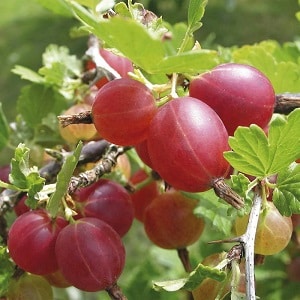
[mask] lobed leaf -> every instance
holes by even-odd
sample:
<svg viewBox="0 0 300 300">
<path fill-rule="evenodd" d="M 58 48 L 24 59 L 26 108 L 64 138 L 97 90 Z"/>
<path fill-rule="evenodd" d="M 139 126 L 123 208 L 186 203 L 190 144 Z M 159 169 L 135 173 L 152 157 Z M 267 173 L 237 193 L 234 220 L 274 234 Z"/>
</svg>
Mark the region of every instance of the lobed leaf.
<svg viewBox="0 0 300 300">
<path fill-rule="evenodd" d="M 300 108 L 293 110 L 287 117 L 278 116 L 271 122 L 268 135 L 269 139 L 269 167 L 268 174 L 273 174 L 277 173 L 288 166 L 294 161 L 300 157 L 300 130 L 299 132 L 300 124 Z"/>
<path fill-rule="evenodd" d="M 247 64 L 255 67 L 265 74 L 271 81 L 276 93 L 282 93 L 287 91 L 292 92 L 298 92 L 298 88 L 300 84 L 300 74 L 298 56 L 299 58 L 299 52 L 295 46 L 291 52 L 291 46 L 286 44 L 282 46 L 278 43 L 274 41 L 264 41 L 260 43 L 252 45 L 245 45 L 232 51 L 232 57 L 234 62 Z"/>
<path fill-rule="evenodd" d="M 15 150 L 15 154 L 11 161 L 11 172 L 9 175 L 9 180 L 11 184 L 11 188 L 22 191 L 27 192 L 28 196 L 28 203 L 30 207 L 35 208 L 37 203 L 34 197 L 37 193 L 43 189 L 45 181 L 45 179 L 40 176 L 37 167 L 31 167 L 29 157 L 30 149 L 23 144 L 19 144 Z"/>
<path fill-rule="evenodd" d="M 282 215 L 289 216 L 293 214 L 300 214 L 300 164 L 293 163 L 287 168 L 279 173 L 277 179 L 276 187 L 273 192 L 273 202 L 274 204 Z"/>
<path fill-rule="evenodd" d="M 229 138 L 229 144 L 232 150 L 224 153 L 224 156 L 235 169 L 245 174 L 251 175 L 257 177 L 264 177 L 267 173 L 269 161 L 269 150 L 268 141 L 266 136 L 262 129 L 258 126 L 253 124 L 249 127 L 238 127 L 234 134 L 234 136 Z"/>
<path fill-rule="evenodd" d="M 281 116 L 275 117 L 270 124 L 268 138 L 266 136 L 262 129 L 256 125 L 252 125 L 249 127 L 239 127 L 235 132 L 234 137 L 229 137 L 229 144 L 232 150 L 224 153 L 225 157 L 234 168 L 243 173 L 261 178 L 275 174 L 287 167 L 300 156 L 300 109 L 294 109 L 286 118 Z"/>
<path fill-rule="evenodd" d="M 183 193 L 188 197 L 192 197 L 193 198 L 198 197 L 195 199 L 200 200 L 199 204 L 194 211 L 195 215 L 200 217 L 204 219 L 206 223 L 210 226 L 215 230 L 221 232 L 225 235 L 231 234 L 232 227 L 232 223 L 235 217 L 234 215 L 228 215 L 228 205 L 220 200 L 218 198 L 212 190 L 204 193 L 196 193 L 191 194 L 187 193 Z"/>
</svg>

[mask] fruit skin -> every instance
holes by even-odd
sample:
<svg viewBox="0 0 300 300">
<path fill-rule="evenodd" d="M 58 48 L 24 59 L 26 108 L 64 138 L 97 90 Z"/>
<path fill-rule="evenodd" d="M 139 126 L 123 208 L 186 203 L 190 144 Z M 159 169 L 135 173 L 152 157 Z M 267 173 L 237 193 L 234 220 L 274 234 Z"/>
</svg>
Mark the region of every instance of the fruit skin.
<svg viewBox="0 0 300 300">
<path fill-rule="evenodd" d="M 150 90 L 143 84 L 135 80 L 127 78 L 122 78 L 111 81 L 101 88 L 96 95 L 92 108 L 92 115 L 94 124 L 99 134 L 108 141 L 119 145 L 126 146 L 137 144 L 143 141 L 147 136 L 149 124 L 157 110 L 155 103 L 155 100 Z"/>
<path fill-rule="evenodd" d="M 0 167 L 0 180 L 5 182 L 8 183 L 9 181 L 9 176 L 11 169 L 10 165 L 3 165 L 1 166 Z"/>
<path fill-rule="evenodd" d="M 131 197 L 134 208 L 134 210 L 135 218 L 141 222 L 145 221 L 144 220 L 144 214 L 145 210 L 150 203 L 159 195 L 159 190 L 157 182 L 153 180 L 148 183 L 140 189 L 135 191 L 131 193 Z M 131 183 L 135 185 L 136 184 L 140 183 L 148 178 L 149 175 L 142 169 L 138 169 L 132 176 L 130 180 Z"/>
<path fill-rule="evenodd" d="M 134 146 L 136 152 L 141 160 L 148 166 L 153 169 L 153 165 L 150 158 L 147 143 L 147 139 Z"/>
<path fill-rule="evenodd" d="M 76 197 L 80 202 L 84 202 L 82 213 L 83 216 L 97 218 L 108 223 L 122 238 L 127 233 L 131 226 L 134 218 L 134 209 L 130 195 L 124 187 L 114 181 L 105 179 L 102 179 L 87 187 L 81 189 L 77 192 Z"/>
<path fill-rule="evenodd" d="M 95 218 L 82 218 L 70 224 L 63 229 L 58 236 L 55 248 L 58 263 L 61 271 L 66 280 L 76 287 L 82 290 L 92 292 L 103 290 L 109 288 L 116 283 L 124 267 L 125 261 L 125 249 L 119 235 L 107 223 Z"/>
<path fill-rule="evenodd" d="M 266 211 L 262 212 L 259 218 L 258 225 L 256 233 L 255 242 L 255 247 L 254 251 L 256 254 L 267 255 L 272 255 L 278 253 L 284 249 L 288 244 L 290 240 L 292 233 L 293 229 L 291 217 L 282 216 L 272 202 L 268 201 L 266 204 Z M 241 235 L 245 232 L 247 225 L 249 217 L 250 216 L 246 215 L 241 218 L 237 218 L 235 224 L 235 230 L 237 235 Z"/>
<path fill-rule="evenodd" d="M 13 279 L 10 283 L 9 290 L 7 296 L 7 300 L 50 300 L 54 299 L 52 289 L 50 285 L 44 277 L 31 274 L 24 273 L 21 277 L 17 279 Z"/>
<path fill-rule="evenodd" d="M 214 179 L 226 176 L 230 166 L 223 156 L 223 152 L 229 150 L 228 141 L 228 134 L 222 122 L 218 116 L 209 106 L 197 99 L 190 97 L 183 97 L 172 100 L 160 108 L 150 124 L 147 143 L 149 154 L 154 170 L 170 185 L 176 189 L 191 192 L 201 192 L 210 189 Z"/>
<path fill-rule="evenodd" d="M 233 135 L 238 126 L 248 126 L 251 124 L 256 124 L 262 128 L 266 127 L 272 116 L 275 103 L 275 93 L 271 83 L 267 77 L 261 72 L 255 68 L 244 64 L 228 63 L 218 66 L 194 79 L 190 82 L 189 92 L 190 96 L 197 98 L 209 105 L 216 111 L 224 123 L 228 131 L 229 135 Z"/>
<path fill-rule="evenodd" d="M 57 272 L 50 273 L 43 276 L 49 283 L 50 285 L 55 287 L 62 288 L 70 287 L 71 285 L 64 277 L 61 272 L 60 270 L 55 271 Z"/>
<path fill-rule="evenodd" d="M 224 299 L 224 298 L 229 292 L 229 288 L 227 287 L 224 288 L 224 291 L 221 292 L 219 291 L 223 288 L 222 283 L 210 278 L 207 278 L 203 280 L 203 281 L 197 288 L 192 291 L 193 299 L 196 300 L 215 300 L 219 293 L 220 292 L 220 296 L 222 297 L 217 299 Z"/>
<path fill-rule="evenodd" d="M 19 216 L 29 211 L 30 211 L 29 205 L 28 207 L 25 203 L 25 202 L 27 199 L 27 195 L 23 195 L 25 196 L 22 196 L 20 200 L 18 201 L 14 207 L 15 214 L 18 216 Z"/>
<path fill-rule="evenodd" d="M 69 223 L 60 217 L 59 217 L 54 220 L 53 221 L 47 211 L 43 209 L 32 211 L 30 211 L 23 214 L 16 219 L 10 228 L 8 235 L 8 248 L 10 256 L 19 267 L 28 272 L 39 275 L 44 275 L 56 271 L 58 267 L 55 255 L 55 244 L 59 231 Z"/>
<path fill-rule="evenodd" d="M 203 220 L 196 217 L 193 213 L 193 211 L 197 205 L 197 201 L 192 199 L 187 198 L 177 191 L 173 190 L 160 195 L 155 198 L 145 210 L 144 219 L 144 229 L 149 239 L 156 245 L 162 248 L 169 249 L 183 249 L 197 241 L 204 229 L 205 224 Z"/>
<path fill-rule="evenodd" d="M 192 291 L 192 293 L 194 300 L 214 300 L 218 296 L 219 292 L 221 297 L 220 299 L 222 299 L 229 293 L 230 289 L 230 285 L 228 284 L 224 286 L 224 283 L 215 280 L 210 278 L 205 278 L 197 288 Z M 203 265 L 213 267 L 217 266 L 220 262 L 226 258 L 226 254 L 225 252 L 221 252 L 219 253 L 215 253 L 208 256 L 200 263 Z"/>
<path fill-rule="evenodd" d="M 101 56 L 106 60 L 109 65 L 119 73 L 121 77 L 125 78 L 129 77 L 128 74 L 128 72 L 132 72 L 134 71 L 132 63 L 128 58 L 115 54 L 112 52 L 108 50 L 101 48 L 100 51 Z"/>
<path fill-rule="evenodd" d="M 97 131 L 94 125 L 95 124 L 72 124 L 65 127 L 60 126 L 59 129 L 60 133 L 64 140 L 68 142 L 73 144 L 76 143 L 80 140 L 87 141 L 92 139 L 97 135 Z M 80 113 L 91 110 L 91 106 L 85 103 L 79 103 L 72 106 L 63 113 L 63 115 L 70 115 Z"/>
<path fill-rule="evenodd" d="M 132 72 L 134 71 L 133 66 L 131 62 L 128 58 L 114 54 L 114 53 L 108 50 L 101 48 L 99 52 L 100 52 L 100 54 L 112 68 L 118 72 L 121 77 L 128 78 L 128 72 Z M 107 83 L 108 83 L 108 79 L 105 76 L 101 78 L 94 84 L 98 87 L 96 88 L 100 88 L 103 86 Z M 96 66 L 94 62 L 90 60 L 88 60 L 85 66 L 87 70 L 91 70 L 96 68 Z"/>
</svg>

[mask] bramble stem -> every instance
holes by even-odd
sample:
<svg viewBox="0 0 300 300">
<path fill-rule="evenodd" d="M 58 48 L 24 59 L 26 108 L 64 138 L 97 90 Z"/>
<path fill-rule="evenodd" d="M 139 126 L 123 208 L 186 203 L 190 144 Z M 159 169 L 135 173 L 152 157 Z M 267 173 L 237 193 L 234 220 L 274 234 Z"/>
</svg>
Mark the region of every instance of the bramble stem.
<svg viewBox="0 0 300 300">
<path fill-rule="evenodd" d="M 90 185 L 95 182 L 101 177 L 105 174 L 110 173 L 113 167 L 116 165 L 118 156 L 124 153 L 127 149 L 123 147 L 111 144 L 108 148 L 107 152 L 103 156 L 100 162 L 92 169 L 81 173 L 77 176 L 72 177 L 69 183 L 68 193 L 73 194 L 78 188 L 83 187 Z"/>
<path fill-rule="evenodd" d="M 246 284 L 246 290 L 247 300 L 255 300 L 256 298 L 255 288 L 254 265 L 254 250 L 255 238 L 259 217 L 261 209 L 262 202 L 261 191 L 261 187 L 257 186 L 255 193 L 247 227 L 245 234 L 241 236 L 241 240 L 244 245 L 245 255 L 245 262 Z"/>
</svg>

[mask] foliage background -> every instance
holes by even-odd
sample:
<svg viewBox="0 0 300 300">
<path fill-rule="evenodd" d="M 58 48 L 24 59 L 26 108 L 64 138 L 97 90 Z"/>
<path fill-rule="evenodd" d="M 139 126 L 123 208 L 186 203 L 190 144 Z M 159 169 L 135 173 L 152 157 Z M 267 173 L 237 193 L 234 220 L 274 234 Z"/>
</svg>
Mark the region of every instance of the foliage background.
<svg viewBox="0 0 300 300">
<path fill-rule="evenodd" d="M 69 34 L 70 28 L 76 25 L 77 21 L 55 15 L 43 8 L 34 0 L 23 1 L 11 0 L 0 2 L 0 56 L 2 60 L 2 65 L 0 69 L 0 100 L 7 116 L 12 119 L 16 116 L 15 104 L 21 88 L 25 83 L 21 81 L 19 77 L 9 72 L 15 64 L 20 64 L 36 71 L 41 65 L 41 56 L 48 44 L 52 43 L 69 47 L 72 53 L 79 56 L 83 55 L 86 48 L 86 38 L 71 39 Z M 203 27 L 197 34 L 197 38 L 203 46 L 213 48 L 219 45 L 228 46 L 250 44 L 264 40 L 273 39 L 280 42 L 293 41 L 300 37 L 299 24 L 295 17 L 295 13 L 299 8 L 297 0 L 209 0 L 203 20 Z M 127 267 L 120 283 L 129 299 L 160 300 L 178 299 L 172 294 L 155 292 L 151 288 L 151 280 L 160 279 L 175 278 L 183 274 L 182 268 L 175 253 L 159 249 L 151 245 L 145 237 L 142 227 L 136 222 L 130 233 L 125 239 L 125 245 L 131 245 L 127 249 Z M 288 289 L 284 287 L 286 283 L 285 266 L 288 260 L 287 252 L 278 256 L 267 258 L 265 268 L 258 268 L 257 277 L 259 281 L 258 288 L 260 292 L 261 299 L 288 299 L 295 300 L 300 299 L 296 290 L 299 284 L 289 283 Z M 171 23 L 185 21 L 187 8 L 189 1 L 185 0 L 145 0 L 140 2 L 144 3 L 146 7 L 163 16 L 165 20 Z M 197 262 L 210 253 L 227 249 L 231 246 L 207 246 L 206 242 L 212 238 L 205 233 L 200 243 L 195 245 L 190 249 L 193 261 Z M 108 299 L 105 293 L 80 293 L 73 288 L 67 291 L 56 290 L 56 299 Z M 2 153 L 2 160 L 5 160 L 6 153 Z M 215 234 L 214 239 L 222 238 Z"/>
</svg>

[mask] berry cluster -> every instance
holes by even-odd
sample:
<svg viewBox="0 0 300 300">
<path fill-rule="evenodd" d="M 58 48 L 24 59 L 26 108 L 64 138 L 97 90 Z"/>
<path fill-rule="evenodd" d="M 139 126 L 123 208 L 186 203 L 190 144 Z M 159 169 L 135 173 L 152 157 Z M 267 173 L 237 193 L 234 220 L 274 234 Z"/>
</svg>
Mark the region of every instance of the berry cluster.
<svg viewBox="0 0 300 300">
<path fill-rule="evenodd" d="M 70 222 L 61 217 L 52 218 L 44 208 L 25 212 L 16 219 L 9 230 L 8 245 L 10 256 L 21 269 L 32 274 L 44 276 L 52 285 L 60 287 L 73 286 L 85 291 L 109 290 L 114 287 L 123 270 L 125 262 L 125 249 L 121 239 L 130 228 L 134 217 L 134 210 L 129 193 L 120 185 L 113 181 L 103 179 L 80 191 L 74 196 L 78 214 L 76 218 Z"/>
<path fill-rule="evenodd" d="M 125 146 L 131 145 L 135 147 L 142 160 L 153 169 L 170 185 L 176 189 L 191 192 L 201 192 L 210 189 L 214 180 L 227 175 L 230 167 L 228 163 L 223 156 L 223 152 L 229 150 L 228 141 L 228 135 L 232 135 L 238 126 L 248 126 L 254 123 L 265 128 L 271 119 L 275 102 L 275 96 L 273 88 L 270 82 L 261 72 L 254 68 L 246 65 L 229 63 L 218 66 L 209 72 L 202 74 L 191 80 L 189 88 L 189 96 L 184 96 L 173 99 L 158 108 L 158 104 L 151 91 L 143 84 L 133 79 L 127 78 L 116 79 L 106 84 L 97 92 L 92 108 L 92 116 L 94 124 L 100 135 L 112 143 Z"/>
</svg>

